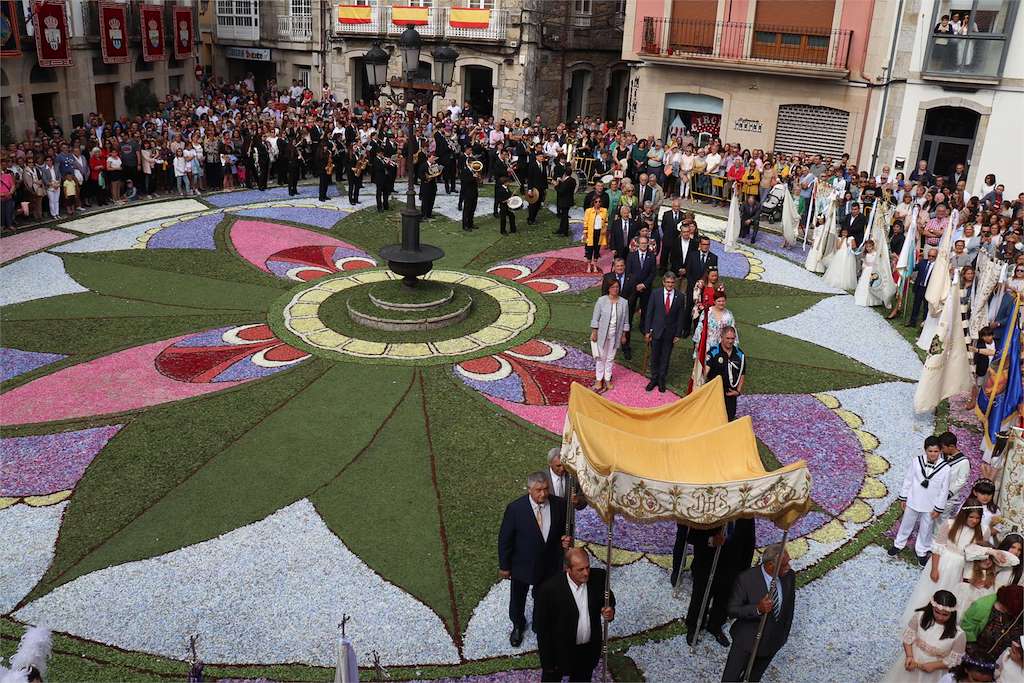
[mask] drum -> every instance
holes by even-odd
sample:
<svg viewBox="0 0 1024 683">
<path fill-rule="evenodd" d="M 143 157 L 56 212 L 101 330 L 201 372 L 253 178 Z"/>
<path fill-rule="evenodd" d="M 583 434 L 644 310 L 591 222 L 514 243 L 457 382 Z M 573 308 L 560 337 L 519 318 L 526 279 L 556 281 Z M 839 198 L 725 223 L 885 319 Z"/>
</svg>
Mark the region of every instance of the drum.
<svg viewBox="0 0 1024 683">
<path fill-rule="evenodd" d="M 508 207 L 512 210 L 518 210 L 524 207 L 525 203 L 521 196 L 516 195 L 512 197 L 507 201 Z"/>
<path fill-rule="evenodd" d="M 605 184 L 606 185 L 610 184 L 610 183 L 616 176 L 612 174 L 606 174 L 600 178 L 601 182 Z"/>
</svg>

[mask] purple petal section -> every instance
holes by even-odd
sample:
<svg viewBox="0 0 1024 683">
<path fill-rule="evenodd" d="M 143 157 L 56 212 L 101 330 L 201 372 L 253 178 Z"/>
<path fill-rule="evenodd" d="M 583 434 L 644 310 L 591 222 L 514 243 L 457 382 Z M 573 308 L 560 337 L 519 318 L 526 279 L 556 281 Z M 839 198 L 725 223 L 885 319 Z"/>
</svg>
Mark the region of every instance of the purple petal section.
<svg viewBox="0 0 1024 683">
<path fill-rule="evenodd" d="M 219 374 L 211 381 L 216 382 L 224 382 L 231 381 L 248 380 L 270 376 L 280 371 L 290 368 L 290 365 L 271 367 L 265 367 L 255 364 L 252 360 L 251 355 L 234 363 Z"/>
<path fill-rule="evenodd" d="M 725 252 L 724 247 L 721 243 L 715 240 L 711 240 L 711 251 L 717 255 L 719 260 L 719 271 L 721 276 L 740 279 L 746 277 L 750 270 L 749 262 L 745 256 L 739 253 L 734 252 L 730 253 Z"/>
<path fill-rule="evenodd" d="M 94 458 L 123 425 L 106 426 L 39 436 L 15 437 L 0 440 L 0 470 L 5 474 L 0 480 L 0 496 L 14 497 L 49 494 L 74 488 L 88 466 Z"/>
<path fill-rule="evenodd" d="M 253 190 L 243 190 L 210 195 L 203 197 L 205 201 L 217 207 L 227 207 L 267 201 L 295 199 L 297 197 L 288 197 L 288 187 L 273 187 L 265 191 Z M 318 197 L 318 187 L 314 185 L 298 186 L 299 198 Z M 339 196 L 336 187 L 332 184 L 328 189 L 328 197 Z"/>
<path fill-rule="evenodd" d="M 179 347 L 195 347 L 214 346 L 219 347 L 227 344 L 223 338 L 223 334 L 232 327 L 223 327 L 191 335 L 175 343 L 174 346 Z"/>
<path fill-rule="evenodd" d="M 668 554 L 672 552 L 676 528 L 675 522 L 656 522 L 649 524 L 641 524 L 616 516 L 613 539 L 613 545 L 618 548 L 633 551 L 660 554 Z M 603 544 L 607 542 L 607 526 L 591 507 L 576 512 L 577 536 L 581 541 Z"/>
<path fill-rule="evenodd" d="M 459 678 L 433 679 L 428 683 L 534 683 L 540 679 L 542 671 L 538 670 L 522 669 L 509 671 L 467 676 Z M 423 681 L 418 683 L 427 683 L 427 681 Z"/>
<path fill-rule="evenodd" d="M 758 241 L 752 246 L 802 264 L 805 258 L 801 242 L 788 247 L 783 247 L 783 239 L 781 235 L 761 231 L 758 236 Z"/>
<path fill-rule="evenodd" d="M 830 521 L 830 517 L 819 512 L 812 511 L 800 518 L 790 531 L 790 539 L 795 538 L 813 532 Z M 783 531 L 771 522 L 763 519 L 757 519 L 755 523 L 756 527 L 756 537 L 759 544 L 763 545 L 781 542 Z"/>
<path fill-rule="evenodd" d="M 161 230 L 151 237 L 146 245 L 149 249 L 172 248 L 215 250 L 214 233 L 217 225 L 225 217 L 221 214 L 210 214 L 212 215 L 201 216 L 175 224 Z"/>
<path fill-rule="evenodd" d="M 569 368 L 590 370 L 595 368 L 595 362 L 592 356 L 574 347 L 563 345 L 567 352 L 564 357 L 554 362 L 554 365 Z"/>
<path fill-rule="evenodd" d="M 325 229 L 331 228 L 340 220 L 345 217 L 345 213 L 326 209 L 312 208 L 280 207 L 276 208 L 246 209 L 235 212 L 239 215 L 250 217 L 284 220 L 296 223 L 300 223 Z"/>
<path fill-rule="evenodd" d="M 0 347 L 0 381 L 4 381 L 67 357 L 60 354 L 24 351 L 12 348 Z"/>
<path fill-rule="evenodd" d="M 802 459 L 806 460 L 814 482 L 812 495 L 815 501 L 830 514 L 837 515 L 847 508 L 862 488 L 866 472 L 860 443 L 855 434 L 841 418 L 811 395 L 753 395 L 740 399 L 738 414 L 752 416 L 756 434 L 772 451 L 783 465 Z"/>
<path fill-rule="evenodd" d="M 481 381 L 469 378 L 456 371 L 456 376 L 468 386 L 486 395 L 517 403 L 524 403 L 523 384 L 515 372 L 502 379 L 494 381 Z"/>
</svg>

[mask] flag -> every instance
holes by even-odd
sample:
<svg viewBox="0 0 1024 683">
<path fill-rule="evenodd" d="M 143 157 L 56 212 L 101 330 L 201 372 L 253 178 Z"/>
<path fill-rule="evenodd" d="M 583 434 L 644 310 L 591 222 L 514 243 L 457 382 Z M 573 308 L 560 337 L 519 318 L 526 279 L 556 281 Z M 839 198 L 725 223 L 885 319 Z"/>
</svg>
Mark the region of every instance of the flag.
<svg viewBox="0 0 1024 683">
<path fill-rule="evenodd" d="M 928 354 L 915 391 L 914 400 L 914 411 L 918 413 L 932 411 L 942 400 L 969 390 L 972 383 L 969 352 L 967 350 L 963 324 L 960 312 L 960 292 L 958 282 L 953 282 L 948 289 L 947 298 L 935 334 L 929 343 Z"/>
<path fill-rule="evenodd" d="M 369 24 L 372 20 L 372 12 L 373 8 L 370 6 L 358 5 L 339 5 L 339 23 L 346 24 Z"/>
<path fill-rule="evenodd" d="M 690 379 L 688 383 L 687 394 L 691 393 L 705 383 L 705 374 L 707 355 L 708 326 L 707 321 L 708 311 L 706 308 L 701 314 L 699 321 L 701 333 L 698 341 L 695 346 L 694 361 Z"/>
<path fill-rule="evenodd" d="M 194 29 L 192 9 L 188 7 L 175 6 L 172 15 L 173 19 L 171 28 L 174 56 L 178 60 L 188 59 L 193 56 L 194 34 Z"/>
<path fill-rule="evenodd" d="M 1019 405 L 1024 397 L 1024 389 L 1022 385 L 1020 352 L 1021 348 L 1019 323 L 1020 309 L 1020 299 L 1015 300 L 1013 311 L 997 349 L 996 354 L 991 360 L 985 383 L 979 394 L 976 406 L 977 415 L 981 418 L 986 448 L 991 449 L 995 442 L 996 436 L 1004 427 L 1006 422 L 1016 415 Z"/>
<path fill-rule="evenodd" d="M 456 8 L 452 7 L 449 11 L 449 22 L 451 26 L 455 28 L 474 29 L 485 29 L 489 27 L 490 21 L 490 9 L 478 9 Z"/>
<path fill-rule="evenodd" d="M 1 0 L 0 5 L 0 56 L 6 57 L 21 56 L 21 51 L 17 10 L 14 0 Z"/>
<path fill-rule="evenodd" d="M 740 230 L 740 221 L 738 199 L 738 192 L 734 192 L 731 199 L 725 231 L 724 238 L 724 245 L 726 252 L 731 252 L 736 251 L 738 238 Z"/>
<path fill-rule="evenodd" d="M 429 7 L 392 6 L 392 23 L 399 26 L 418 25 L 427 25 L 429 18 Z"/>
<path fill-rule="evenodd" d="M 62 67 L 71 66 L 73 62 L 70 54 L 68 24 L 64 0 L 42 0 L 34 3 L 33 20 L 39 67 Z"/>
<path fill-rule="evenodd" d="M 107 64 L 128 63 L 130 59 L 127 30 L 127 8 L 125 4 L 110 2 L 100 2 L 99 7 L 99 26 L 102 61 Z"/>
<path fill-rule="evenodd" d="M 163 20 L 163 9 L 161 5 L 142 4 L 139 9 L 142 51 L 143 58 L 145 62 L 162 61 L 168 56 L 165 48 L 165 38 Z"/>
</svg>

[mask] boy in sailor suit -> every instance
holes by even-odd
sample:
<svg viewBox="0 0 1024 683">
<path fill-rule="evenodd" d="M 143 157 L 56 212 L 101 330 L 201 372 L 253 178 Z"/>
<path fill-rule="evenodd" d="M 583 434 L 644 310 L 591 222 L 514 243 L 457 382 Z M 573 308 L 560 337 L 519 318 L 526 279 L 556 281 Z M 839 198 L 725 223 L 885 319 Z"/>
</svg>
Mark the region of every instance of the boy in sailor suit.
<svg viewBox="0 0 1024 683">
<path fill-rule="evenodd" d="M 944 517 L 954 516 L 959 508 L 959 495 L 969 479 L 971 468 L 970 461 L 958 448 L 956 435 L 948 431 L 938 436 L 941 452 L 950 472 L 949 477 L 949 484 L 948 503 Z"/>
<path fill-rule="evenodd" d="M 899 498 L 904 512 L 894 543 L 888 552 L 890 556 L 895 556 L 905 547 L 911 533 L 917 528 L 915 550 L 919 563 L 924 567 L 930 553 L 935 522 L 943 512 L 948 502 L 950 469 L 946 460 L 942 458 L 938 436 L 928 436 L 924 442 L 924 453 L 910 463 L 906 472 Z"/>
</svg>

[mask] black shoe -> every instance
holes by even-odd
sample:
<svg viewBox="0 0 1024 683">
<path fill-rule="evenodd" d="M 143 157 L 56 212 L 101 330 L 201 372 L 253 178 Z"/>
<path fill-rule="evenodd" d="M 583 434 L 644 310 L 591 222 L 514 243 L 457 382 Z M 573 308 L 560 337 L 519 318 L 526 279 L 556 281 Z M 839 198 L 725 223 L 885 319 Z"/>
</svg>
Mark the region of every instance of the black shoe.
<svg viewBox="0 0 1024 683">
<path fill-rule="evenodd" d="M 730 643 L 729 639 L 725 636 L 720 627 L 714 630 L 710 629 L 707 629 L 708 631 L 718 643 L 722 646 L 727 648 L 730 647 Z"/>
<path fill-rule="evenodd" d="M 923 567 L 928 563 L 929 558 L 931 554 L 930 551 L 924 555 L 917 556 L 919 564 Z"/>
<path fill-rule="evenodd" d="M 909 322 L 905 323 L 905 326 L 908 327 L 915 327 L 917 323 L 915 323 L 917 322 L 912 320 Z"/>
<path fill-rule="evenodd" d="M 679 577 L 678 572 L 676 573 L 672 573 L 670 576 L 670 586 L 675 587 L 677 583 Z"/>
<path fill-rule="evenodd" d="M 463 231 L 467 231 L 467 232 L 472 230 L 472 228 L 470 227 L 463 226 L 462 229 Z"/>
<path fill-rule="evenodd" d="M 659 383 L 658 388 L 659 392 L 661 393 L 665 393 L 666 389 L 666 385 L 663 383 Z"/>
<path fill-rule="evenodd" d="M 500 232 L 500 234 L 505 235 L 509 233 L 505 230 L 505 229 L 501 229 Z"/>
<path fill-rule="evenodd" d="M 686 634 L 686 641 L 688 645 L 692 647 L 695 641 L 695 630 L 693 631 L 688 631 Z"/>
<path fill-rule="evenodd" d="M 646 385 L 645 390 L 645 391 L 649 392 L 656 388 L 657 387 L 657 383 L 653 381 L 651 381 Z"/>
<path fill-rule="evenodd" d="M 511 227 L 510 232 L 513 233 L 513 234 L 517 232 L 517 230 L 516 228 L 512 228 Z"/>
<path fill-rule="evenodd" d="M 518 627 L 514 627 L 510 634 L 509 639 L 510 645 L 513 647 L 518 647 L 522 644 L 523 638 L 523 629 Z"/>
<path fill-rule="evenodd" d="M 898 555 L 902 550 L 902 549 L 897 548 L 893 545 L 888 549 L 887 553 L 890 557 L 894 557 Z"/>
<path fill-rule="evenodd" d="M 622 351 L 624 359 L 629 360 L 631 360 L 632 356 L 631 348 L 627 346 L 626 347 L 622 347 Z"/>
</svg>

